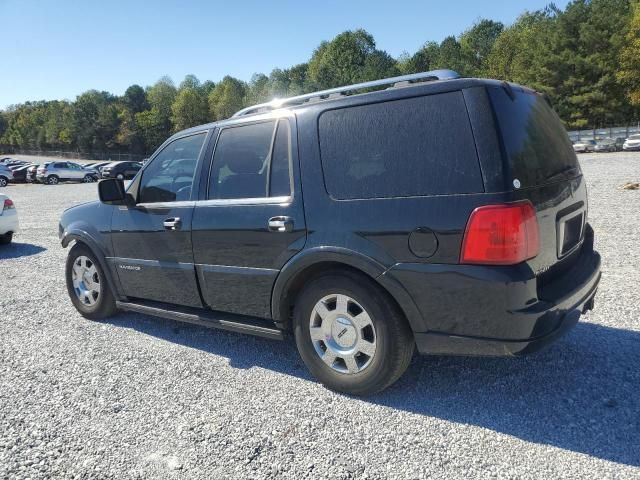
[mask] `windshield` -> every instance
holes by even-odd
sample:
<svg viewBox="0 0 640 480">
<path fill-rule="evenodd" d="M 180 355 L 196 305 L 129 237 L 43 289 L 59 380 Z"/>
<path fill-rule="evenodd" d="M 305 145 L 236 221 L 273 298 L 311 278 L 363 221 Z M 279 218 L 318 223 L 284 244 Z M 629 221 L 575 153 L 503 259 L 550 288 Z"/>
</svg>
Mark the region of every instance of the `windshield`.
<svg viewBox="0 0 640 480">
<path fill-rule="evenodd" d="M 519 180 L 523 188 L 565 178 L 571 178 L 580 174 L 580 168 L 570 140 L 559 118 L 542 96 L 535 93 L 514 88 L 512 98 L 503 87 L 492 87 L 488 89 L 496 114 L 507 158 L 510 165 L 512 178 Z M 587 143 L 596 143 L 592 140 Z"/>
</svg>

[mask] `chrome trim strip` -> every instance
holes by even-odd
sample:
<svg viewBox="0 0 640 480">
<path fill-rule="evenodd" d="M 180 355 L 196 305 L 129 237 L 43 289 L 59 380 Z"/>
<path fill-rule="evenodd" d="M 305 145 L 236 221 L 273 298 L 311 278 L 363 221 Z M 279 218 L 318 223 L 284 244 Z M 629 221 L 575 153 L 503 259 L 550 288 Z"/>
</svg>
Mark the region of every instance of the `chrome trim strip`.
<svg viewBox="0 0 640 480">
<path fill-rule="evenodd" d="M 291 196 L 283 196 L 279 197 L 266 197 L 254 198 L 232 199 L 221 199 L 199 200 L 194 202 L 195 206 L 202 207 L 245 205 L 255 205 L 274 204 L 287 205 L 291 203 L 294 198 Z"/>
<path fill-rule="evenodd" d="M 233 266 L 202 264 L 195 264 L 196 269 L 206 272 L 210 272 L 231 274 L 252 275 L 274 276 L 278 274 L 280 270 L 265 268 L 234 266 Z"/>
<path fill-rule="evenodd" d="M 155 260 L 139 259 L 116 257 L 104 257 L 110 262 L 117 267 L 117 263 L 130 264 L 158 268 L 170 268 L 184 270 L 194 269 L 194 263 L 175 262 L 171 262 Z"/>
</svg>

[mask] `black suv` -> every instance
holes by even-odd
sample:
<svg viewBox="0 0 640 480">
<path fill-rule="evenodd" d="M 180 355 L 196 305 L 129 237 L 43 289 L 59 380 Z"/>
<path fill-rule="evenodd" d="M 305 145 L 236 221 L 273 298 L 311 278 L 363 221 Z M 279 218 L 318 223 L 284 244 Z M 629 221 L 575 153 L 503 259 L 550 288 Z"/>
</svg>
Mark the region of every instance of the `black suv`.
<svg viewBox="0 0 640 480">
<path fill-rule="evenodd" d="M 75 242 L 67 259 L 66 278 L 70 298 L 81 314 L 91 319 L 105 318 L 120 309 L 144 313 L 207 326 L 277 338 L 290 331 L 309 370 L 329 388 L 354 394 L 369 394 L 389 386 L 403 374 L 414 353 L 445 355 L 518 355 L 534 351 L 569 330 L 592 305 L 600 277 L 600 258 L 593 248 L 593 230 L 587 222 L 587 191 L 583 176 L 564 127 L 543 97 L 526 88 L 497 81 L 459 78 L 453 71 L 440 71 L 369 82 L 245 108 L 230 119 L 185 130 L 166 140 L 125 190 L 122 180 L 110 179 L 99 183 L 100 202 L 77 206 L 63 212 L 59 232 L 63 247 Z"/>
</svg>

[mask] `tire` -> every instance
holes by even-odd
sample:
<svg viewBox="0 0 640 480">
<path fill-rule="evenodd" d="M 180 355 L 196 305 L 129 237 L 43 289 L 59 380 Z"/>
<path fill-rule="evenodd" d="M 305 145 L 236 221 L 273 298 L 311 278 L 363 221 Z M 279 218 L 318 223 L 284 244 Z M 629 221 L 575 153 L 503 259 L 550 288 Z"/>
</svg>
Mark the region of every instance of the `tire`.
<svg viewBox="0 0 640 480">
<path fill-rule="evenodd" d="M 119 180 L 124 180 L 125 178 L 125 176 L 121 173 L 120 173 L 116 175 L 116 178 Z"/>
<path fill-rule="evenodd" d="M 117 312 L 114 295 L 104 272 L 92 251 L 85 244 L 76 244 L 70 250 L 67 258 L 65 271 L 66 283 L 69 296 L 73 304 L 80 314 L 91 320 L 100 320 L 111 316 Z M 78 266 L 78 272 L 86 273 L 87 281 L 83 275 L 81 283 L 77 288 L 74 282 L 74 266 Z M 95 295 L 95 288 L 88 286 L 89 281 L 98 286 L 99 293 Z M 88 292 L 83 296 L 82 292 Z M 80 300 L 82 295 L 84 300 Z M 81 265 L 77 265 L 79 261 Z"/>
<path fill-rule="evenodd" d="M 384 290 L 365 276 L 344 272 L 336 272 L 321 276 L 307 285 L 299 295 L 294 306 L 294 333 L 298 350 L 305 364 L 313 375 L 329 389 L 353 395 L 368 395 L 381 391 L 397 381 L 407 368 L 414 353 L 415 345 L 412 333 L 405 318 Z M 320 303 L 325 307 L 318 310 Z M 312 338 L 312 324 L 314 333 Z"/>
<path fill-rule="evenodd" d="M 55 175 L 51 175 L 47 177 L 46 182 L 49 185 L 57 185 L 59 182 L 59 178 Z"/>
<path fill-rule="evenodd" d="M 7 178 L 3 176 L 0 176 L 0 187 L 6 187 L 8 184 L 9 183 Z"/>
<path fill-rule="evenodd" d="M 9 232 L 2 235 L 0 235 L 0 245 L 7 245 L 11 243 L 13 238 L 13 232 Z"/>
<path fill-rule="evenodd" d="M 84 179 L 83 177 L 83 182 L 86 183 L 92 183 L 94 182 L 94 178 L 90 175 L 85 175 Z"/>
</svg>

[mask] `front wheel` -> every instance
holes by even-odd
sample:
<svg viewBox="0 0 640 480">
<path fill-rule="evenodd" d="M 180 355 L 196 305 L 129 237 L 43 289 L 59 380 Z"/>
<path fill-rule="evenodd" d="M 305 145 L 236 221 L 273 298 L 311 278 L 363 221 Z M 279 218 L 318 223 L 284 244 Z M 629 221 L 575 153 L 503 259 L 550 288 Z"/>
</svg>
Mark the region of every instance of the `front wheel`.
<svg viewBox="0 0 640 480">
<path fill-rule="evenodd" d="M 4 177 L 0 176 L 0 187 L 6 187 L 8 184 L 8 179 Z"/>
<path fill-rule="evenodd" d="M 122 173 L 118 173 L 120 174 L 117 174 L 116 178 L 119 180 L 124 180 L 125 178 L 125 177 Z"/>
<path fill-rule="evenodd" d="M 294 331 L 297 347 L 304 362 L 314 376 L 330 389 L 354 395 L 366 395 L 378 392 L 393 384 L 406 371 L 414 351 L 414 341 L 410 328 L 398 308 L 381 288 L 366 277 L 348 273 L 325 275 L 308 284 L 298 297 L 294 310 Z"/>
<path fill-rule="evenodd" d="M 92 251 L 86 246 L 82 244 L 76 244 L 70 251 L 66 263 L 66 281 L 68 293 L 73 304 L 80 314 L 87 318 L 94 320 L 106 318 L 114 314 L 117 310 L 113 294 L 104 272 Z"/>
<path fill-rule="evenodd" d="M 83 182 L 86 183 L 92 183 L 94 182 L 94 178 L 90 175 L 85 175 L 84 179 L 83 177 Z"/>
</svg>

